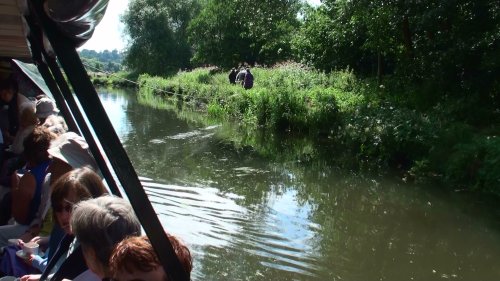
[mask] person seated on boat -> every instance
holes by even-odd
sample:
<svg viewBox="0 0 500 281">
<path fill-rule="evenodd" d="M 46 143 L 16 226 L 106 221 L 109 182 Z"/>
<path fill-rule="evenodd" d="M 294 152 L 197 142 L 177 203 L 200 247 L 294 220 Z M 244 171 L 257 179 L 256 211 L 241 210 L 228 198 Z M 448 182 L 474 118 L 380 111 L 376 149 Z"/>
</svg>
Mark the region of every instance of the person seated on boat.
<svg viewBox="0 0 500 281">
<path fill-rule="evenodd" d="M 25 104 L 22 108 L 19 123 L 19 128 L 10 146 L 5 150 L 6 154 L 3 160 L 2 169 L 0 173 L 0 183 L 4 186 L 10 186 L 10 178 L 14 171 L 15 170 L 21 167 L 25 164 L 25 160 L 22 154 L 24 150 L 23 142 L 26 137 L 30 134 L 38 123 L 38 119 L 35 114 L 35 111 L 31 104 Z"/>
<path fill-rule="evenodd" d="M 46 118 L 44 123 L 40 125 L 46 127 L 51 131 L 51 132 L 59 136 L 60 135 L 68 132 L 68 128 L 66 123 L 63 117 L 61 116 L 55 115 L 51 115 Z"/>
<path fill-rule="evenodd" d="M 110 267 L 112 276 L 112 280 L 119 281 L 148 280 L 149 281 L 164 281 L 169 279 L 165 270 L 161 264 L 147 236 L 140 237 L 130 237 L 120 242 L 114 249 L 110 259 Z M 192 268 L 192 258 L 189 249 L 176 237 L 167 233 L 167 236 L 184 270 L 189 278 Z"/>
<path fill-rule="evenodd" d="M 36 128 L 24 141 L 24 156 L 27 162 L 23 168 L 18 170 L 11 176 L 12 184 L 11 192 L 4 195 L 2 202 L 2 206 L 1 216 L 4 218 L 12 216 L 9 224 L 0 226 L 0 247 L 8 246 L 8 239 L 20 237 L 28 228 L 30 224 L 35 218 L 39 207 L 42 201 L 42 193 L 44 180 L 47 173 L 47 169 L 50 163 L 50 159 L 47 152 L 54 135 L 44 128 Z"/>
<path fill-rule="evenodd" d="M 51 202 L 54 213 L 54 217 L 65 233 L 58 246 L 55 250 L 45 269 L 42 274 L 36 274 L 24 275 L 19 279 L 23 281 L 36 281 L 40 280 L 45 281 L 60 281 L 64 279 L 73 280 L 79 275 L 88 270 L 85 261 L 80 244 L 73 234 L 70 222 L 71 220 L 73 208 L 76 204 L 84 200 L 98 197 L 107 194 L 107 190 L 99 176 L 94 172 L 87 168 L 79 168 L 71 171 L 65 174 L 55 182 L 51 196 Z"/>
<path fill-rule="evenodd" d="M 8 78 L 0 82 L 0 106 L 4 106 L 8 107 L 7 112 L 7 124 L 5 125 L 9 128 L 3 128 L 3 135 L 5 144 L 10 144 L 14 137 L 17 132 L 19 125 L 19 115 L 23 106 L 26 104 L 32 104 L 32 102 L 26 97 L 18 92 L 18 85 L 16 81 L 12 78 Z"/>
<path fill-rule="evenodd" d="M 56 116 L 59 112 L 59 110 L 53 100 L 47 97 L 42 97 L 39 99 L 37 99 L 36 104 L 36 114 L 40 122 L 40 124 L 44 124 L 46 120 L 49 116 Z"/>
<path fill-rule="evenodd" d="M 39 122 L 33 106 L 29 103 L 30 104 L 26 104 L 21 108 L 19 120 L 19 128 L 13 140 L 11 145 L 8 150 L 12 153 L 18 155 L 22 154 L 23 150 L 24 150 L 23 141 L 34 129 Z"/>
<path fill-rule="evenodd" d="M 83 280 L 87 281 L 94 280 L 99 281 L 102 279 L 110 278 L 109 261 L 112 251 L 117 243 L 128 237 L 141 235 L 141 226 L 129 202 L 119 197 L 108 196 L 104 196 L 99 198 L 83 201 L 79 203 L 74 207 L 71 220 L 71 224 L 73 232 L 76 238 L 80 243 L 89 271 L 72 281 Z"/>
<path fill-rule="evenodd" d="M 85 139 L 73 132 L 69 132 L 59 136 L 52 142 L 50 147 L 47 152 L 51 157 L 52 161 L 47 170 L 47 175 L 45 179 L 45 183 L 42 195 L 42 204 L 38 210 L 36 218 L 31 224 L 29 229 L 20 237 L 9 237 L 12 238 L 18 238 L 26 242 L 39 235 L 43 228 L 50 227 L 50 220 L 51 216 L 46 215 L 50 212 L 50 187 L 64 174 L 74 169 L 86 167 L 91 169 L 97 172 L 97 165 L 90 153 L 88 149 L 88 145 Z M 55 223 L 50 233 L 63 232 Z M 44 223 L 44 219 L 49 221 Z"/>
</svg>

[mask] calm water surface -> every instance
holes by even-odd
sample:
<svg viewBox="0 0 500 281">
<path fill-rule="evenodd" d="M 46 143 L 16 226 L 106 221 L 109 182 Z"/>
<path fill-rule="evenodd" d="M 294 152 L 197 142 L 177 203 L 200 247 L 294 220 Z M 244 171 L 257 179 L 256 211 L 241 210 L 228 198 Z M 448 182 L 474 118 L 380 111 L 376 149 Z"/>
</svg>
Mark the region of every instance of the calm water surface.
<svg viewBox="0 0 500 281">
<path fill-rule="evenodd" d="M 222 126 L 203 127 L 191 124 L 177 118 L 174 112 L 155 109 L 138 103 L 134 96 L 121 91 L 101 90 L 100 96 L 109 116 L 139 175 L 146 178 L 144 186 L 165 228 L 183 238 L 195 254 L 193 280 L 395 280 L 500 280 L 500 208 L 485 198 L 472 198 L 463 193 L 439 193 L 439 189 L 413 185 L 379 177 L 358 176 L 331 167 L 320 161 L 304 164 L 297 162 L 275 162 L 260 156 L 250 148 L 237 148 L 229 141 L 221 137 Z"/>
</svg>

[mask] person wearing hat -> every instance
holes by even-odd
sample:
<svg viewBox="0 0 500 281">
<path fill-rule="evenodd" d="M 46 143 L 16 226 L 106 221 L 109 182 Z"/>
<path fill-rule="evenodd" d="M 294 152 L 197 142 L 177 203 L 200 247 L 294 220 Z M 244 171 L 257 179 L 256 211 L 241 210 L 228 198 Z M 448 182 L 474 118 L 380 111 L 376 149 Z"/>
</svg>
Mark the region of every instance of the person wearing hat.
<svg viewBox="0 0 500 281">
<path fill-rule="evenodd" d="M 95 171 L 98 170 L 97 165 L 94 159 L 91 155 L 88 149 L 88 145 L 84 138 L 73 132 L 68 132 L 59 136 L 54 140 L 52 142 L 50 147 L 47 151 L 52 158 L 52 161 L 47 170 L 47 175 L 45 181 L 46 186 L 42 193 L 42 203 L 38 210 L 35 220 L 31 224 L 29 229 L 20 237 L 10 237 L 13 238 L 18 238 L 26 242 L 38 235 L 41 229 L 42 222 L 46 215 L 50 206 L 50 186 L 66 173 L 74 169 L 79 168 L 87 167 Z M 62 231 L 56 227 L 51 231 Z"/>
<path fill-rule="evenodd" d="M 42 97 L 36 101 L 36 114 L 39 120 L 40 120 L 40 124 L 44 124 L 46 119 L 50 116 L 52 115 L 56 115 L 60 112 L 53 100 L 47 97 Z"/>
</svg>

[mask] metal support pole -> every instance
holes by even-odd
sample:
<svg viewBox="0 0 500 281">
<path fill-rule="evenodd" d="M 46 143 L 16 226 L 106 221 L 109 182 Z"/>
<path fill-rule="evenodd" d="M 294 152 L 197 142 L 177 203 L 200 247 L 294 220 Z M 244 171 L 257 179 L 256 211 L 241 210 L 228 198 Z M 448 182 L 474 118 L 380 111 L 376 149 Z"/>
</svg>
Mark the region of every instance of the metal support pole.
<svg viewBox="0 0 500 281">
<path fill-rule="evenodd" d="M 40 73 L 49 77 L 43 77 L 46 82 L 47 86 L 54 86 L 54 92 L 50 89 L 54 96 L 58 105 L 62 103 L 69 106 L 71 110 L 63 113 L 66 119 L 73 123 L 73 128 L 69 127 L 75 132 L 81 132 L 86 140 L 99 168 L 105 179 L 112 194 L 121 197 L 121 194 L 112 174 L 102 155 L 98 146 L 83 116 L 80 111 L 69 87 L 54 58 L 49 56 L 42 46 L 42 34 L 39 28 L 33 21 L 32 17 L 27 17 L 26 19 L 31 29 L 30 43 L 32 44 L 32 53 L 41 55 L 38 59 L 38 64 Z M 48 70 L 46 63 L 47 63 L 52 72 Z M 62 106 L 63 109 L 68 107 Z M 55 83 L 57 86 L 53 85 Z"/>
<path fill-rule="evenodd" d="M 79 129 L 66 103 L 58 86 L 46 64 L 42 58 L 41 51 L 40 47 L 35 38 L 29 35 L 28 39 L 30 43 L 36 65 L 46 84 L 52 94 L 55 101 L 63 116 L 70 131 L 79 132 Z M 27 21 L 30 22 L 30 20 Z"/>
<path fill-rule="evenodd" d="M 64 98 L 68 104 L 82 132 L 82 134 L 86 140 L 93 155 L 112 193 L 117 196 L 121 197 L 121 193 L 107 164 L 89 128 L 80 110 L 64 77 L 55 60 L 47 55 L 44 51 L 44 59 L 46 60 L 58 84 L 62 91 Z"/>
<path fill-rule="evenodd" d="M 58 27 L 45 14 L 42 6 L 44 1 L 32 1 L 34 11 L 48 38 L 79 100 L 106 154 L 111 155 L 109 159 L 131 203 L 157 254 L 159 259 L 169 276 L 169 280 L 180 281 L 190 281 L 189 273 L 185 272 L 151 204 L 125 151 L 105 111 L 78 55 L 72 42 L 58 31 Z"/>
</svg>

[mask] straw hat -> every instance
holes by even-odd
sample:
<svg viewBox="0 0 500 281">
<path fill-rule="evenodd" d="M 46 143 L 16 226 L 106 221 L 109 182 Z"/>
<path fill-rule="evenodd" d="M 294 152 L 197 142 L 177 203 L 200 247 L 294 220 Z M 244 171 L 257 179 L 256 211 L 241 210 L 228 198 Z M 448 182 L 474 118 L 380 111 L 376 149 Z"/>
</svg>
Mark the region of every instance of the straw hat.
<svg viewBox="0 0 500 281">
<path fill-rule="evenodd" d="M 48 153 L 53 157 L 55 157 L 65 162 L 74 168 L 80 168 L 86 166 L 97 172 L 97 165 L 94 159 L 91 155 L 88 149 L 88 145 L 85 139 L 73 132 L 68 132 L 63 134 L 58 137 L 52 142 L 51 146 L 48 150 Z"/>
<path fill-rule="evenodd" d="M 54 101 L 49 98 L 44 97 L 44 98 L 39 99 L 36 103 L 36 113 L 39 118 L 47 118 L 48 116 L 57 114 L 59 111 L 56 106 L 54 102 Z"/>
</svg>

